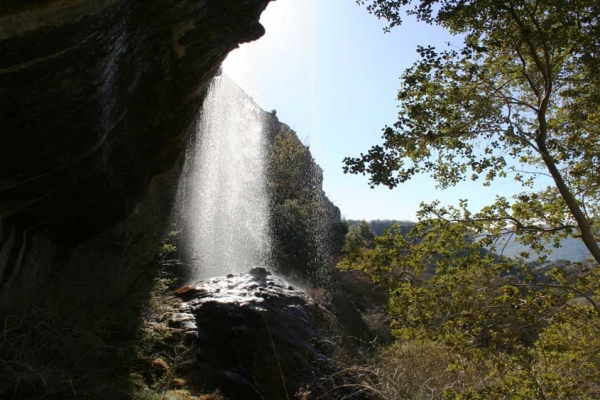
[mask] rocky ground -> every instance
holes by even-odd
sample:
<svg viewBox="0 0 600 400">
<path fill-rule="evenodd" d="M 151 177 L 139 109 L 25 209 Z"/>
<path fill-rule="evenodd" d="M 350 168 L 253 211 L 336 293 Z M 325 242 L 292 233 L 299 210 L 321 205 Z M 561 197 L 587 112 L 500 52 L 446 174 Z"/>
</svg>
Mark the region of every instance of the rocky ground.
<svg viewBox="0 0 600 400">
<path fill-rule="evenodd" d="M 250 400 L 255 399 L 318 398 L 323 399 L 362 398 L 348 382 L 337 360 L 341 355 L 339 344 L 333 338 L 342 337 L 341 327 L 335 316 L 302 291 L 270 273 L 263 268 L 255 268 L 245 274 L 232 274 L 222 277 L 209 279 L 179 288 L 175 293 L 182 301 L 178 309 L 172 311 L 168 319 L 168 326 L 179 333 L 188 344 L 190 351 L 187 373 L 195 376 L 190 383 L 220 390 L 226 398 Z"/>
</svg>

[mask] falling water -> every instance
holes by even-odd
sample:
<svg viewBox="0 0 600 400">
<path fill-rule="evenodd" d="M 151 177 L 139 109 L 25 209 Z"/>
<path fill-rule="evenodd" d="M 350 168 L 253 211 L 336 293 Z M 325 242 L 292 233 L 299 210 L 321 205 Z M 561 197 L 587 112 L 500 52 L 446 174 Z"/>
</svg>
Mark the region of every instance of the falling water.
<svg viewBox="0 0 600 400">
<path fill-rule="evenodd" d="M 186 258 L 192 259 L 196 270 L 193 278 L 204 278 L 248 271 L 253 266 L 267 266 L 271 248 L 269 237 L 268 210 L 268 199 L 265 181 L 265 147 L 260 110 L 252 100 L 232 81 L 226 77 L 218 77 L 213 80 L 204 103 L 195 141 L 188 150 L 184 170 L 185 183 L 180 191 L 180 202 L 183 206 Z"/>
</svg>

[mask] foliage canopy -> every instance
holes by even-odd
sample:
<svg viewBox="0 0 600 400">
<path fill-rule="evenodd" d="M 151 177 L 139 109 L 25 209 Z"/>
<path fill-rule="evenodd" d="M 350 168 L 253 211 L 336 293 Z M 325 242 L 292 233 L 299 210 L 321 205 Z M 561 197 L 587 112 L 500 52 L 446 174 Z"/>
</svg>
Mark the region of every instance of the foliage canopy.
<svg viewBox="0 0 600 400">
<path fill-rule="evenodd" d="M 431 364 L 445 362 L 449 375 L 439 381 L 435 387 L 429 387 L 434 381 L 429 375 L 409 377 L 427 386 L 433 397 L 421 397 L 424 387 L 415 384 L 414 391 L 399 393 L 389 392 L 389 398 L 490 398 L 546 399 L 551 398 L 597 398 L 600 394 L 600 340 L 597 333 L 600 328 L 600 308 L 597 301 L 600 296 L 600 270 L 584 264 L 571 265 L 569 269 L 556 267 L 549 269 L 498 256 L 481 248 L 481 243 L 476 241 L 469 226 L 440 219 L 419 222 L 406 237 L 395 227 L 374 238 L 363 229 L 350 229 L 344 249 L 347 255 L 338 265 L 339 269 L 367 273 L 372 280 L 389 288 L 390 298 L 387 309 L 392 331 L 398 345 L 408 349 L 412 345 L 447 349 L 448 354 L 440 359 L 427 359 L 431 354 L 422 354 L 423 362 Z M 411 367 L 404 364 L 407 360 L 386 358 L 378 362 L 377 369 L 399 371 Z M 382 376 L 381 381 L 397 378 Z M 385 350 L 389 357 L 397 352 Z"/>
<path fill-rule="evenodd" d="M 599 227 L 600 145 L 600 30 L 598 23 L 600 4 L 593 0 L 571 1 L 543 0 L 440 0 L 409 1 L 361 0 L 373 14 L 388 20 L 391 27 L 400 24 L 403 11 L 427 23 L 440 25 L 465 40 L 462 49 L 451 46 L 440 51 L 432 47 L 419 46 L 420 60 L 403 73 L 398 97 L 400 108 L 397 121 L 383 130 L 384 143 L 373 147 L 365 154 L 345 159 L 345 172 L 370 174 L 372 185 L 385 185 L 392 188 L 420 173 L 430 174 L 443 189 L 467 179 L 480 180 L 488 186 L 496 179 L 511 176 L 523 185 L 523 192 L 510 201 L 502 197 L 476 215 L 462 213 L 462 219 L 485 223 L 488 230 L 495 233 L 508 229 L 520 234 L 525 242 L 535 245 L 542 238 L 573 235 L 581 237 L 596 260 L 600 263 L 600 249 L 596 243 Z M 533 190 L 536 179 L 549 184 L 541 190 Z M 431 206 L 432 213 L 442 217 L 444 210 Z"/>
<path fill-rule="evenodd" d="M 345 257 L 337 266 L 343 270 L 360 270 L 390 288 L 388 311 L 398 346 L 417 345 L 449 353 L 439 357 L 455 375 L 430 391 L 449 398 L 597 398 L 600 394 L 600 342 L 597 333 L 600 328 L 600 249 L 597 244 L 600 225 L 600 3 L 592 0 L 357 0 L 373 14 L 388 21 L 388 30 L 401 23 L 405 15 L 443 27 L 465 43 L 460 48 L 450 45 L 442 51 L 426 45 L 418 48 L 420 59 L 402 75 L 397 122 L 383 129 L 383 144 L 372 147 L 365 155 L 345 158 L 345 172 L 370 175 L 370 184 L 393 188 L 419 174 L 430 174 L 442 190 L 470 178 L 490 186 L 494 181 L 511 177 L 522 185 L 522 192 L 510 199 L 502 196 L 475 213 L 464 199 L 454 206 L 444 206 L 437 202 L 422 205 L 417 226 L 406 236 L 397 227 L 371 239 L 364 226 L 346 238 Z M 547 240 L 557 245 L 566 236 L 580 237 L 596 261 L 564 267 L 544 265 Z M 511 260 L 501 256 L 502 242 L 497 238 L 512 234 L 539 254 L 539 263 L 525 263 L 526 255 Z M 387 360 L 390 370 L 401 371 L 403 359 Z M 416 391 L 401 397 L 419 398 Z"/>
</svg>

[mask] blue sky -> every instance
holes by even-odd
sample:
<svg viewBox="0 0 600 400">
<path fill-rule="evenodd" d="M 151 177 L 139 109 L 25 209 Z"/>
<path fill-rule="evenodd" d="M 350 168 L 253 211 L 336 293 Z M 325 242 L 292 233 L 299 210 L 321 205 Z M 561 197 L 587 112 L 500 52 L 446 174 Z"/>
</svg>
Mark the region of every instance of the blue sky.
<svg viewBox="0 0 600 400">
<path fill-rule="evenodd" d="M 246 44 L 231 54 L 225 64 L 225 72 L 231 75 L 254 99 L 264 110 L 276 109 L 279 119 L 293 128 L 303 142 L 309 146 L 314 158 L 324 171 L 324 189 L 328 196 L 342 210 L 342 215 L 349 219 L 393 219 L 414 220 L 420 202 L 438 199 L 445 205 L 458 204 L 458 199 L 467 198 L 474 210 L 490 202 L 498 194 L 509 195 L 519 191 L 519 185 L 508 180 L 485 189 L 480 183 L 469 182 L 445 191 L 436 190 L 434 181 L 426 177 L 417 178 L 392 190 L 382 187 L 369 189 L 367 177 L 342 174 L 342 159 L 347 156 L 356 156 L 381 142 L 381 128 L 395 121 L 397 112 L 396 94 L 400 84 L 399 78 L 403 70 L 411 66 L 417 59 L 416 47 L 420 44 L 443 47 L 447 41 L 457 42 L 443 30 L 407 19 L 402 26 L 387 34 L 383 33 L 384 22 L 378 20 L 352 0 L 278 0 L 271 3 L 261 19 L 268 33 L 257 42 Z"/>
</svg>

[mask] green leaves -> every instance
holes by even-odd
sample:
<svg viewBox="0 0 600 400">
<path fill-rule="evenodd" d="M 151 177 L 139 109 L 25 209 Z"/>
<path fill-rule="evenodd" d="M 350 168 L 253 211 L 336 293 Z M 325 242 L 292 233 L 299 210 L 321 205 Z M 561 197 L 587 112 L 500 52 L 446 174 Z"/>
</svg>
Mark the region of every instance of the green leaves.
<svg viewBox="0 0 600 400">
<path fill-rule="evenodd" d="M 600 398 L 600 343 L 597 333 L 600 328 L 600 249 L 597 243 L 600 237 L 600 3 L 593 0 L 560 1 L 556 0 L 360 0 L 375 16 L 389 20 L 389 28 L 400 24 L 404 13 L 462 36 L 463 48 L 436 49 L 425 45 L 417 48 L 420 59 L 402 74 L 397 121 L 383 129 L 383 143 L 356 157 L 345 158 L 344 172 L 369 174 L 371 186 L 384 185 L 393 188 L 419 174 L 429 174 L 442 190 L 468 179 L 491 185 L 511 176 L 524 190 L 510 198 L 500 196 L 480 210 L 470 210 L 466 198 L 453 207 L 437 203 L 423 204 L 418 214 L 419 222 L 407 238 L 392 231 L 374 239 L 374 246 L 356 245 L 339 266 L 366 272 L 376 281 L 388 285 L 391 295 L 388 309 L 394 334 L 400 343 L 436 343 L 454 352 L 448 369 L 462 375 L 472 374 L 466 364 L 480 372 L 472 385 L 438 388 L 445 398 Z M 548 243 L 556 247 L 568 236 L 582 239 L 596 263 L 565 265 L 548 270 L 544 268 Z M 538 255 L 538 264 L 528 264 L 529 253 L 511 260 L 501 256 L 508 237 L 517 239 Z"/>
<path fill-rule="evenodd" d="M 499 204 L 481 211 L 477 220 L 510 221 L 515 234 L 526 243 L 536 245 L 534 233 L 557 241 L 567 235 L 579 235 L 599 263 L 600 249 L 596 242 L 600 211 L 600 88 L 600 62 L 596 56 L 600 52 L 599 3 L 587 0 L 566 2 L 552 0 L 532 1 L 469 0 L 397 1 L 374 0 L 359 2 L 368 4 L 368 10 L 379 17 L 388 19 L 391 26 L 399 24 L 402 12 L 446 28 L 452 33 L 463 35 L 463 47 L 438 50 L 430 46 L 418 46 L 420 60 L 404 72 L 398 98 L 400 105 L 397 121 L 383 130 L 383 144 L 374 146 L 366 153 L 345 159 L 344 172 L 370 175 L 370 186 L 383 185 L 393 188 L 419 174 L 428 174 L 436 180 L 438 188 L 445 189 L 468 179 L 490 186 L 497 180 L 511 176 L 524 187 L 524 192 L 509 200 L 512 210 Z M 554 186 L 534 192 L 540 178 Z"/>
<path fill-rule="evenodd" d="M 348 236 L 346 257 L 339 265 L 342 269 L 362 271 L 369 274 L 373 280 L 388 287 L 390 295 L 387 311 L 392 321 L 391 328 L 399 347 L 418 343 L 431 343 L 451 350 L 451 356 L 446 359 L 448 370 L 461 376 L 461 381 L 470 384 L 436 387 L 440 394 L 449 398 L 506 398 L 529 399 L 560 398 L 596 398 L 600 393 L 600 386 L 596 384 L 600 375 L 600 340 L 596 338 L 600 325 L 600 310 L 596 301 L 600 296 L 597 284 L 600 271 L 579 265 L 542 271 L 519 261 L 499 257 L 482 249 L 482 244 L 494 245 L 493 235 L 450 220 L 460 210 L 432 207 L 429 212 L 435 212 L 440 217 L 420 221 L 407 237 L 403 237 L 395 227 L 373 241 L 370 233 L 363 231 L 368 240 L 357 240 L 356 234 Z M 414 380 L 427 383 L 429 376 L 417 376 Z M 467 200 L 461 200 L 461 207 L 467 207 Z M 397 363 L 402 366 L 402 360 L 389 360 Z M 356 226 L 354 232 L 362 229 Z"/>
</svg>

